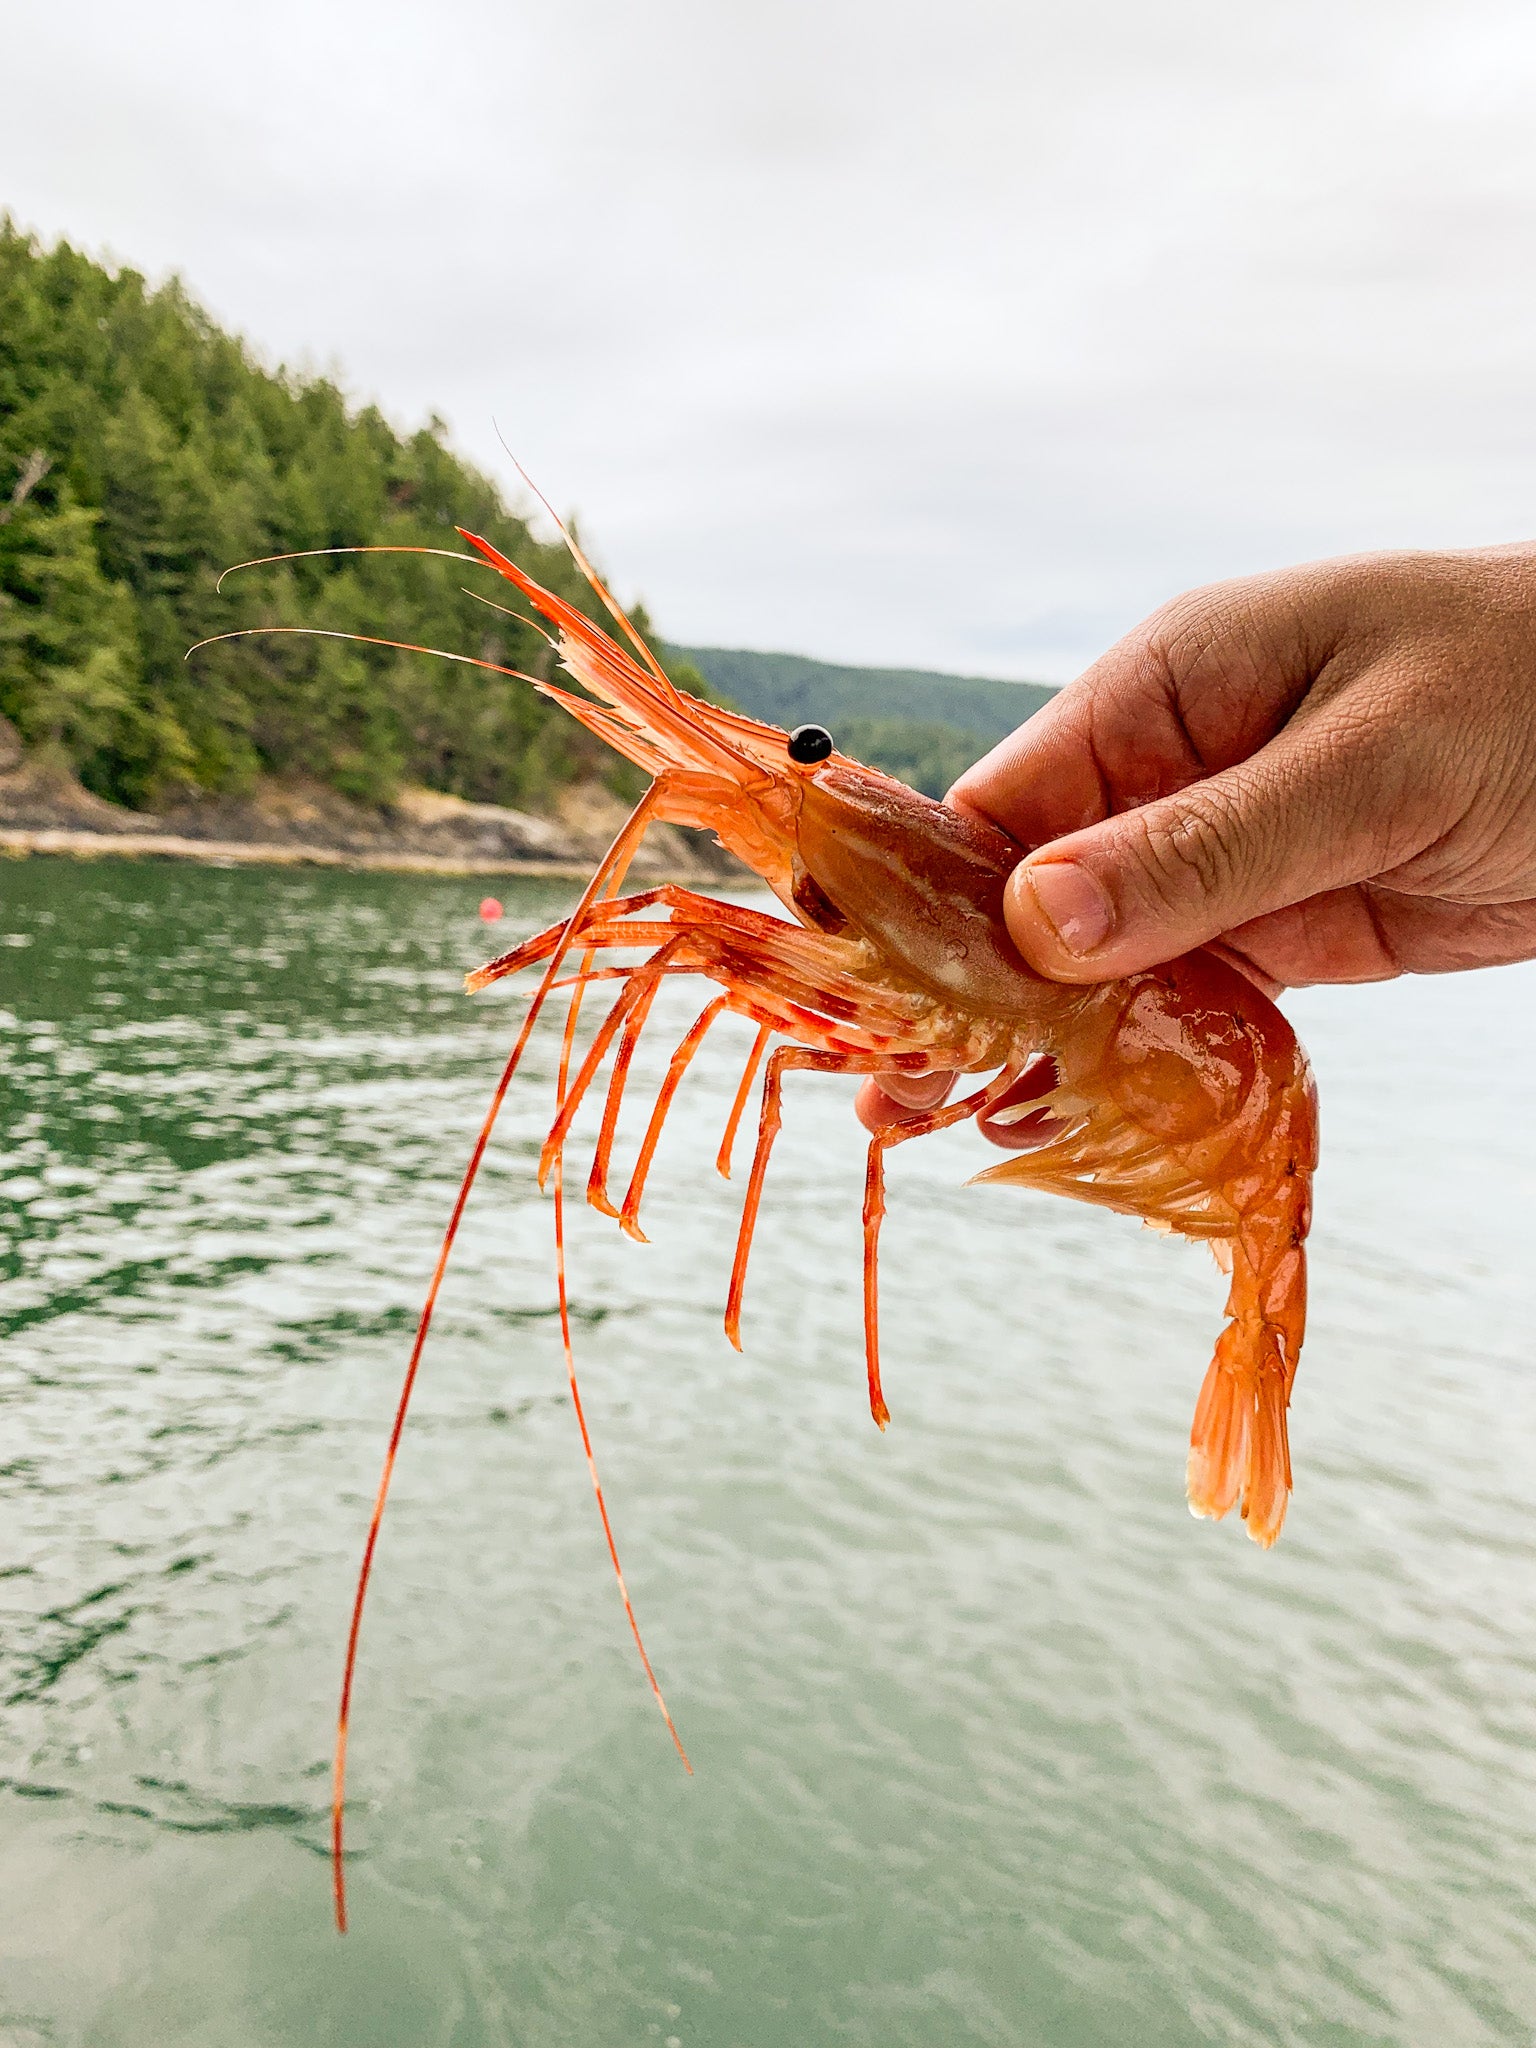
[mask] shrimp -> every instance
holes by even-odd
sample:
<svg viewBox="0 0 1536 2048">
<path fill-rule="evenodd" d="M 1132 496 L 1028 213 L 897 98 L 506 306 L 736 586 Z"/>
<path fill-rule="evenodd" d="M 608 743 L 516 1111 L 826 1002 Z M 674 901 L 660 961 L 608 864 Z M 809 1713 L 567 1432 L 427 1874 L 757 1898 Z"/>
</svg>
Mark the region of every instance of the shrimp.
<svg viewBox="0 0 1536 2048">
<path fill-rule="evenodd" d="M 1237 1505 L 1250 1537 L 1267 1548 L 1278 1538 L 1293 1485 L 1286 1418 L 1304 1331 L 1311 1180 L 1317 1157 L 1316 1093 L 1307 1059 L 1283 1014 L 1244 975 L 1207 950 L 1109 984 L 1065 985 L 1037 976 L 1014 950 L 1003 922 L 1003 891 L 1021 850 L 1003 834 L 840 754 L 820 727 L 787 732 L 678 692 L 634 635 L 637 659 L 479 537 L 463 538 L 549 621 L 562 663 L 587 694 L 539 684 L 575 718 L 654 778 L 627 833 L 653 819 L 707 829 L 772 889 L 795 923 L 672 887 L 623 898 L 592 891 L 574 916 L 471 974 L 470 989 L 579 948 L 579 984 L 615 978 L 621 990 L 561 1102 L 541 1160 L 541 1179 L 555 1167 L 575 1115 L 611 1046 L 617 1048 L 586 1196 L 637 1238 L 640 1198 L 662 1121 L 699 1039 L 723 1010 L 759 1027 L 731 1130 L 768 1044 L 758 1129 L 726 1304 L 725 1330 L 738 1349 L 747 1263 L 789 1073 L 951 1072 L 992 1077 L 952 1104 L 890 1122 L 870 1139 L 864 1201 L 866 1371 L 872 1418 L 885 1427 L 878 1335 L 877 1247 L 884 1202 L 884 1156 L 893 1146 L 970 1118 L 1016 1155 L 976 1175 L 978 1183 L 1026 1186 L 1136 1215 L 1153 1228 L 1207 1241 L 1230 1282 L 1223 1327 L 1196 1404 L 1185 1481 L 1191 1511 L 1218 1520 Z M 662 978 L 699 975 L 722 987 L 675 1054 L 621 1205 L 606 1192 L 611 1149 L 633 1049 Z M 608 964 L 627 948 L 647 956 L 629 967 Z M 613 888 L 634 841 L 627 838 L 611 870 Z"/>
<path fill-rule="evenodd" d="M 1279 1537 L 1293 1483 L 1286 1420 L 1304 1329 L 1311 1178 L 1317 1160 L 1317 1103 L 1308 1061 L 1284 1016 L 1245 976 L 1205 950 L 1109 984 L 1065 985 L 1039 977 L 1014 951 L 1003 920 L 1004 886 L 1022 851 L 1003 834 L 841 754 L 819 726 L 787 732 L 677 690 L 568 534 L 574 557 L 632 652 L 478 536 L 460 529 L 467 546 L 532 604 L 579 694 L 537 676 L 525 678 L 653 780 L 567 918 L 470 974 L 471 992 L 541 963 L 544 967 L 472 1153 L 428 1289 L 384 1461 L 354 1598 L 337 1728 L 332 1838 L 337 1923 L 346 1930 L 343 1834 L 348 1729 L 361 1617 L 397 1452 L 446 1263 L 479 1165 L 541 1008 L 557 985 L 572 988 L 558 1072 L 556 1112 L 538 1166 L 541 1187 L 553 1183 L 558 1301 L 568 1380 L 609 1555 L 644 1672 L 685 1768 L 691 1768 L 648 1658 L 621 1569 L 572 1360 L 564 1252 L 563 1164 L 571 1126 L 609 1054 L 613 1057 L 585 1198 L 639 1241 L 643 1190 L 669 1109 L 700 1044 L 722 1013 L 756 1027 L 716 1164 L 728 1178 L 737 1131 L 761 1072 L 756 1136 L 726 1300 L 725 1333 L 739 1350 L 748 1262 L 788 1079 L 793 1073 L 964 1073 L 977 1083 L 957 1101 L 885 1123 L 869 1140 L 863 1205 L 865 1362 L 870 1412 L 882 1430 L 888 1421 L 880 1370 L 877 1253 L 885 1202 L 884 1157 L 894 1146 L 970 1119 L 1013 1155 L 974 1177 L 979 1183 L 1026 1186 L 1138 1216 L 1153 1228 L 1207 1241 L 1230 1281 L 1225 1319 L 1196 1404 L 1185 1476 L 1192 1513 L 1219 1520 L 1237 1505 L 1250 1537 L 1267 1548 Z M 645 829 L 656 821 L 708 830 L 776 895 L 787 918 L 673 886 L 619 894 Z M 622 1198 L 608 1192 L 612 1150 L 636 1048 L 664 979 L 699 976 L 719 987 L 672 1054 Z M 579 1062 L 574 1054 L 582 995 L 606 982 L 618 991 Z M 474 667 L 496 664 L 423 647 Z"/>
</svg>

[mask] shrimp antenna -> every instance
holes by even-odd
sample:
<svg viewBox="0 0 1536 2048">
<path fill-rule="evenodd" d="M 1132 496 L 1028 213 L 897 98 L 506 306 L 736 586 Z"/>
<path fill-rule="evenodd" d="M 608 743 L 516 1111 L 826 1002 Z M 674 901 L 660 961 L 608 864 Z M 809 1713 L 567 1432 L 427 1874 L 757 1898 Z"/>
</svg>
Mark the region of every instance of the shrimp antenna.
<svg viewBox="0 0 1536 2048">
<path fill-rule="evenodd" d="M 479 564 L 479 558 L 456 551 L 416 545 L 392 544 L 371 544 L 290 551 L 231 565 L 221 572 L 215 586 L 215 594 L 221 592 L 224 580 L 240 570 L 303 559 L 353 554 L 373 554 L 394 553 L 433 556 Z"/>
<path fill-rule="evenodd" d="M 322 637 L 351 643 L 372 645 L 398 651 L 418 653 L 526 681 L 542 691 L 546 688 L 539 679 L 523 671 L 462 653 L 353 632 L 300 626 L 263 626 L 233 630 L 207 637 L 187 648 L 184 660 L 207 646 L 248 637 Z"/>
<path fill-rule="evenodd" d="M 599 576 L 573 533 L 525 469 L 493 419 L 493 428 L 506 454 L 524 483 L 547 513 L 584 578 L 639 654 L 645 667 L 675 700 L 678 693 L 651 650 Z"/>
<path fill-rule="evenodd" d="M 543 623 L 534 617 L 516 610 L 466 586 L 459 586 L 462 594 L 496 612 L 532 629 L 552 649 L 558 652 L 558 642 Z"/>
<path fill-rule="evenodd" d="M 363 1551 L 350 1620 L 338 1714 L 332 1797 L 332 1860 L 336 1923 L 340 1933 L 347 1930 L 344 1827 L 346 1774 L 350 1719 L 362 1619 L 380 1531 L 404 1428 L 434 1310 L 459 1227 L 497 1119 L 536 1022 L 583 917 L 600 894 L 623 875 L 656 807 L 657 793 L 654 785 L 640 800 L 603 857 L 566 924 L 533 997 L 511 1053 L 498 1080 L 459 1189 L 429 1285 L 398 1401 Z M 600 1488 L 598 1498 L 610 1554 L 618 1576 L 625 1609 L 654 1696 L 686 1768 L 692 1770 L 645 1651 L 621 1571 Z M 597 1480 L 587 1428 L 577 1395 L 577 1411 L 589 1468 L 596 1488 Z"/>
</svg>

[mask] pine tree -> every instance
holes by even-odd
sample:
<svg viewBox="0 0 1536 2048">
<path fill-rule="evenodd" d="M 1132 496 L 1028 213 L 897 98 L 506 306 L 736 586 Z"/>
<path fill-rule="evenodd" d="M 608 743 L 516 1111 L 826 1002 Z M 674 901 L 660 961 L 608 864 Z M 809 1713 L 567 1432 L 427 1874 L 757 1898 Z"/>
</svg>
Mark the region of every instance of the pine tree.
<svg viewBox="0 0 1536 2048">
<path fill-rule="evenodd" d="M 110 271 L 62 243 L 48 250 L 0 218 L 0 509 L 38 450 L 48 463 L 0 529 L 0 705 L 32 742 L 61 748 L 91 787 L 124 802 L 150 805 L 183 788 L 236 789 L 263 772 L 313 774 L 362 799 L 382 802 L 406 778 L 476 799 L 538 804 L 581 772 L 622 778 L 626 770 L 523 683 L 374 649 L 301 638 L 234 641 L 183 659 L 192 642 L 243 626 L 302 625 L 382 635 L 463 652 L 542 674 L 550 657 L 539 634 L 464 597 L 453 565 L 403 554 L 337 557 L 248 571 L 215 588 L 229 564 L 304 548 L 452 544 L 455 524 L 480 531 L 589 613 L 596 605 L 563 549 L 537 544 L 488 481 L 450 453 L 441 420 L 404 437 L 374 408 L 353 409 L 334 383 L 261 366 L 242 342 L 221 332 L 175 282 L 151 291 L 133 270 Z"/>
</svg>

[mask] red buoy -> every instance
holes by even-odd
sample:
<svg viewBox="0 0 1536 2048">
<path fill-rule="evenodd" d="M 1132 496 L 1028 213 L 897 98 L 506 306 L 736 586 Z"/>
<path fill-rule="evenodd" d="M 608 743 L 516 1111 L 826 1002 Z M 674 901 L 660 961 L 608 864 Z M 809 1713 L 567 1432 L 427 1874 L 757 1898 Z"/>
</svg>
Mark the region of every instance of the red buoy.
<svg viewBox="0 0 1536 2048">
<path fill-rule="evenodd" d="M 504 914 L 504 907 L 498 899 L 488 896 L 481 900 L 479 907 L 479 914 L 482 920 L 488 923 L 498 921 Z"/>
</svg>

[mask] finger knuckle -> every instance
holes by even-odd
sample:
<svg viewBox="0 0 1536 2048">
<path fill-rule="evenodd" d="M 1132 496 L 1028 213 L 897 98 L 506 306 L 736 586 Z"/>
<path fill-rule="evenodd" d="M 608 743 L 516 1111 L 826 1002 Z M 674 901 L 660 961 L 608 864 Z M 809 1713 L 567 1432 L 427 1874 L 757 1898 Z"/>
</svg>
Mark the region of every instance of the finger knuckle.
<svg viewBox="0 0 1536 2048">
<path fill-rule="evenodd" d="M 1151 620 L 1151 646 L 1172 676 L 1187 673 L 1242 642 L 1251 612 L 1251 601 L 1244 583 L 1220 583 L 1191 590 L 1170 601 Z"/>
<path fill-rule="evenodd" d="M 1139 819 L 1144 871 L 1157 897 L 1169 904 L 1188 900 L 1191 882 L 1202 895 L 1219 896 L 1227 893 L 1239 875 L 1240 817 L 1236 795 L 1215 783 L 1195 786 L 1181 794 L 1176 803 L 1154 807 Z"/>
</svg>

